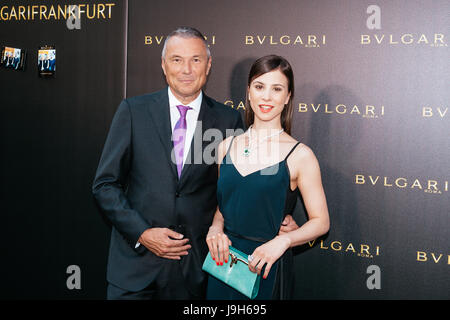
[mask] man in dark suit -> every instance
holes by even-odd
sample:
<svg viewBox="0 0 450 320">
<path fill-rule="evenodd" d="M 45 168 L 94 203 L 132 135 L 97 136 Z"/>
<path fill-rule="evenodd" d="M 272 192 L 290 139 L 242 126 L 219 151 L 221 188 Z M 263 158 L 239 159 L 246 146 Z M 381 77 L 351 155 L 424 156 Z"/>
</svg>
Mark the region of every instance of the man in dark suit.
<svg viewBox="0 0 450 320">
<path fill-rule="evenodd" d="M 211 57 L 205 39 L 197 30 L 190 28 L 179 28 L 167 37 L 162 56 L 162 67 L 169 87 L 158 92 L 122 100 L 112 122 L 99 164 L 93 186 L 93 193 L 98 204 L 112 225 L 112 231 L 107 273 L 108 287 L 108 299 L 188 299 L 203 298 L 206 278 L 201 267 L 207 252 L 206 235 L 217 206 L 216 194 L 217 166 L 215 162 L 205 161 L 203 152 L 210 142 L 202 139 L 205 131 L 221 132 L 221 139 L 225 138 L 226 130 L 243 128 L 240 113 L 206 96 L 202 91 L 211 67 Z M 173 148 L 179 141 L 184 142 L 182 147 Z M 182 132 L 174 138 L 176 129 Z M 178 107 L 188 109 L 183 111 Z"/>
</svg>

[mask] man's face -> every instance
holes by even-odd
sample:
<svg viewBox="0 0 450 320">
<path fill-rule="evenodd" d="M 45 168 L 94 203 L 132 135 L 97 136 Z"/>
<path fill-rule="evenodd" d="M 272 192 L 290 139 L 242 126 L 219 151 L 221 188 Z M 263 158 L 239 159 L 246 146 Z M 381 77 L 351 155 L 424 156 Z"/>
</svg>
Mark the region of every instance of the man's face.
<svg viewBox="0 0 450 320">
<path fill-rule="evenodd" d="M 162 68 L 166 77 L 166 80 L 176 98 L 185 104 L 194 100 L 199 94 L 206 82 L 211 66 L 211 57 L 208 58 L 206 48 L 204 43 L 201 39 L 195 38 L 185 38 L 174 36 L 167 41 L 165 56 L 162 59 Z"/>
</svg>

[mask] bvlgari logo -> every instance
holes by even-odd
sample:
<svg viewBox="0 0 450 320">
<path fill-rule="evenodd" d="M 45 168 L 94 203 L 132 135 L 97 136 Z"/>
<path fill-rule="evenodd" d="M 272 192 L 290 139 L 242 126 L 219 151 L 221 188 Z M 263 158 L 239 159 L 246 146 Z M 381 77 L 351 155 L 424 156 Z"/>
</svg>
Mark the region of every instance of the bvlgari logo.
<svg viewBox="0 0 450 320">
<path fill-rule="evenodd" d="M 411 33 L 400 33 L 396 34 L 361 34 L 360 41 L 361 45 L 403 45 L 407 46 L 416 45 L 427 45 L 433 47 L 446 47 L 448 46 L 446 42 L 444 34 L 440 33 L 429 34 Z"/>
<path fill-rule="evenodd" d="M 317 103 L 306 103 L 302 102 L 298 104 L 297 111 L 301 113 L 309 112 L 318 113 L 328 114 L 349 115 L 360 116 L 360 117 L 373 119 L 383 117 L 385 114 L 385 106 L 364 105 L 348 104 L 339 104 Z"/>
<path fill-rule="evenodd" d="M 447 117 L 448 113 L 448 107 L 442 107 L 444 106 L 438 107 L 426 106 L 422 108 L 422 117 L 427 118 L 435 118 L 442 119 L 446 117 L 449 118 Z"/>
<path fill-rule="evenodd" d="M 374 45 L 411 46 L 416 45 L 436 47 L 446 47 L 448 46 L 443 33 L 411 33 L 409 32 L 385 33 L 378 32 L 374 34 L 361 34 L 360 41 L 360 45 Z M 370 30 L 381 30 L 381 21 L 382 17 L 381 12 L 382 12 L 380 7 L 376 5 L 371 5 L 367 8 L 366 13 L 369 14 L 366 21 L 366 27 Z"/>
<path fill-rule="evenodd" d="M 380 186 L 388 188 L 394 188 L 416 190 L 420 190 L 426 193 L 431 194 L 441 194 L 444 192 L 448 192 L 449 188 L 449 185 L 448 181 L 437 180 L 429 179 L 409 178 L 403 177 L 391 177 L 375 175 L 356 174 L 355 177 L 354 183 L 358 185 L 363 185 Z"/>
<path fill-rule="evenodd" d="M 147 45 L 155 45 L 153 46 L 163 45 L 166 38 L 166 36 L 164 35 L 145 35 L 144 38 L 144 44 Z M 211 35 L 209 36 L 204 36 L 204 37 L 208 44 L 208 46 L 211 46 L 216 44 L 216 37 L 215 35 Z"/>
<path fill-rule="evenodd" d="M 236 103 L 232 100 L 227 100 L 223 103 L 234 109 L 239 110 L 241 109 L 245 111 L 246 110 L 244 101 L 237 101 L 237 103 Z"/>
<path fill-rule="evenodd" d="M 326 36 L 317 34 L 306 34 L 304 35 L 245 35 L 244 41 L 245 45 L 270 45 L 287 46 L 311 48 L 317 48 L 326 45 Z"/>
<path fill-rule="evenodd" d="M 416 261 L 421 262 L 429 262 L 436 264 L 445 264 L 450 265 L 450 254 L 444 255 L 446 254 L 440 253 L 421 251 L 417 251 L 416 254 Z"/>
<path fill-rule="evenodd" d="M 375 256 L 379 256 L 381 251 L 380 246 L 376 245 L 360 244 L 354 244 L 351 242 L 346 242 L 334 240 L 335 241 L 316 240 L 308 242 L 310 247 L 318 246 L 321 250 L 330 250 L 336 252 L 346 253 L 349 254 L 353 254 L 360 257 L 367 258 L 374 258 Z"/>
</svg>

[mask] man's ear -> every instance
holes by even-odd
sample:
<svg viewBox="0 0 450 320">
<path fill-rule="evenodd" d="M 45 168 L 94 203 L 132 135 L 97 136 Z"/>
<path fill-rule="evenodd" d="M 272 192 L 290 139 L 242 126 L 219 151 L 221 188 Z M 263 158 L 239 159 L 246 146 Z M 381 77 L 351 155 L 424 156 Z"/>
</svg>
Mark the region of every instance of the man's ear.
<svg viewBox="0 0 450 320">
<path fill-rule="evenodd" d="M 209 74 L 212 64 L 212 58 L 211 56 L 208 58 L 207 67 L 206 75 L 210 75 Z"/>
<path fill-rule="evenodd" d="M 166 75 L 165 65 L 165 61 L 163 57 L 161 57 L 161 65 L 164 75 Z"/>
</svg>

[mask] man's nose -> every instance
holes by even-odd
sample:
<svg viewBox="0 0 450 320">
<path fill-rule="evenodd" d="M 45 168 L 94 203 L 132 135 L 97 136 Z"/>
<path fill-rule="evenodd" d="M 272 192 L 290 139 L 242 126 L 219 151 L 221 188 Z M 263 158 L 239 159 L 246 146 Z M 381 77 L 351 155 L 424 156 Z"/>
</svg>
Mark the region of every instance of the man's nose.
<svg viewBox="0 0 450 320">
<path fill-rule="evenodd" d="M 190 74 L 192 71 L 192 67 L 190 62 L 189 61 L 185 61 L 187 62 L 184 62 L 183 66 L 182 71 L 184 74 Z"/>
</svg>

